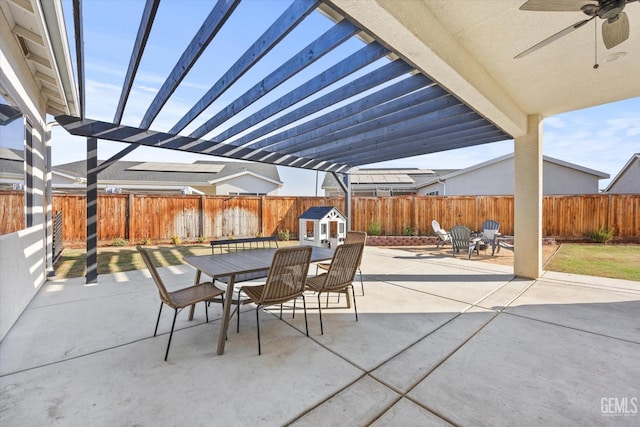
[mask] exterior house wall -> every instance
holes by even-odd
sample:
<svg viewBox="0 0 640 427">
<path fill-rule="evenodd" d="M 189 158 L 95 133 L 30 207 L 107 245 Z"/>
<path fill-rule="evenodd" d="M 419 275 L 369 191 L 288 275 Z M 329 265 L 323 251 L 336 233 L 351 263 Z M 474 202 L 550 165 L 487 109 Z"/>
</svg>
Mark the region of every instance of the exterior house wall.
<svg viewBox="0 0 640 427">
<path fill-rule="evenodd" d="M 502 161 L 452 177 L 446 180 L 444 195 L 448 196 L 471 195 L 513 195 L 514 193 L 513 159 Z"/>
<path fill-rule="evenodd" d="M 420 195 L 437 195 L 439 196 L 446 195 L 446 186 L 444 182 L 437 182 L 418 189 L 417 194 Z"/>
<path fill-rule="evenodd" d="M 278 192 L 278 187 L 277 185 L 251 175 L 244 175 L 220 182 L 216 186 L 216 195 L 227 195 L 231 193 L 250 193 L 254 194 L 259 193 L 263 193 L 270 196 L 275 196 Z"/>
<path fill-rule="evenodd" d="M 614 194 L 640 194 L 640 161 L 637 156 L 632 163 L 619 175 L 613 185 L 609 188 L 608 192 Z"/>
<path fill-rule="evenodd" d="M 444 183 L 433 183 L 420 189 L 418 194 L 425 195 L 438 190 L 438 195 L 451 196 L 514 195 L 514 161 L 511 157 L 504 160 L 448 177 Z M 599 178 L 595 175 L 549 161 L 543 161 L 543 195 L 580 194 L 597 194 L 599 190 Z"/>
<path fill-rule="evenodd" d="M 590 174 L 583 172 L 554 163 L 544 161 L 543 166 L 543 195 L 550 195 L 573 194 L 596 194 L 600 191 L 598 186 L 599 182 L 597 178 Z"/>
<path fill-rule="evenodd" d="M 4 337 L 26 306 L 46 280 L 46 268 L 51 259 L 48 255 L 47 230 L 51 228 L 47 216 L 51 208 L 46 198 L 46 167 L 50 153 L 45 144 L 45 105 L 40 96 L 40 87 L 33 78 L 22 53 L 18 48 L 4 15 L 0 13 L 0 61 L 2 68 L 0 75 L 0 85 L 21 111 L 32 128 L 31 149 L 33 156 L 33 167 L 30 169 L 25 166 L 27 175 L 33 178 L 32 188 L 27 188 L 26 198 L 32 207 L 28 217 L 29 222 L 24 230 L 0 237 L 0 268 L 2 272 L 0 276 L 0 341 Z"/>
</svg>

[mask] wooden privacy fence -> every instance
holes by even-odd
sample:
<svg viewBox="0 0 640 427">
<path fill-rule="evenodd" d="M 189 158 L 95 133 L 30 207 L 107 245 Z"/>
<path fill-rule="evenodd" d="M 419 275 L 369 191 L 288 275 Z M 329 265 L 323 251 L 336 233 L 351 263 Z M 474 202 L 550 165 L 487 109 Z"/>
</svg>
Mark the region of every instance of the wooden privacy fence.
<svg viewBox="0 0 640 427">
<path fill-rule="evenodd" d="M 289 230 L 295 238 L 298 227 L 298 217 L 311 206 L 334 206 L 344 212 L 344 199 L 340 197 L 283 197 L 221 196 L 102 194 L 98 196 L 98 237 L 103 241 L 121 238 L 135 243 L 143 240 L 166 241 L 175 236 L 188 241 L 196 240 L 200 236 L 206 239 L 230 236 L 274 235 L 280 230 Z M 421 235 L 432 235 L 431 222 L 435 218 L 445 229 L 455 225 L 465 225 L 477 231 L 485 219 L 495 219 L 501 223 L 501 232 L 513 235 L 514 219 L 514 198 L 510 196 L 402 196 L 398 197 L 352 197 L 352 229 L 368 231 L 373 224 L 379 224 L 383 235 L 403 235 L 411 231 Z M 598 229 L 612 230 L 615 236 L 633 239 L 640 238 L 640 195 L 597 195 L 545 196 L 543 200 L 543 235 L 559 238 L 581 238 Z M 63 241 L 86 241 L 86 197 L 82 195 L 57 195 L 52 197 L 53 211 L 63 211 Z M 21 192 L 0 193 L 0 234 L 5 234 L 24 228 L 24 198 Z"/>
</svg>

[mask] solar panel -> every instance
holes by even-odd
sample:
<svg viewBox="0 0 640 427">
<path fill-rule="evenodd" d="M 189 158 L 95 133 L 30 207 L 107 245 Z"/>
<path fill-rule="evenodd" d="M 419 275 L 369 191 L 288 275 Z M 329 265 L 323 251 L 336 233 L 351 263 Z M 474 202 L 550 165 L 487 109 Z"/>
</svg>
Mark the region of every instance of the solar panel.
<svg viewBox="0 0 640 427">
<path fill-rule="evenodd" d="M 188 164 L 165 162 L 145 162 L 128 168 L 128 170 L 149 171 L 174 172 L 205 173 L 218 173 L 223 169 L 224 165 L 216 164 L 204 164 L 200 163 L 196 164 Z"/>
</svg>

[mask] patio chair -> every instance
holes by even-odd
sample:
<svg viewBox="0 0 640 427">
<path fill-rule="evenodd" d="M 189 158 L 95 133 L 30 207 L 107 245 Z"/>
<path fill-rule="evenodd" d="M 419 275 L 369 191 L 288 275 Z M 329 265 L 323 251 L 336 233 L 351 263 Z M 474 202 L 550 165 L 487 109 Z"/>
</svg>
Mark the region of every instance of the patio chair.
<svg viewBox="0 0 640 427">
<path fill-rule="evenodd" d="M 344 240 L 344 244 L 351 244 L 356 243 L 364 245 L 366 242 L 367 236 L 367 232 L 352 231 L 348 231 Z M 362 275 L 361 268 L 362 255 L 364 251 L 362 251 L 359 259 L 358 260 L 357 271 L 359 275 L 361 283 L 362 296 L 364 296 L 364 288 Z M 330 263 L 317 263 L 316 266 L 316 275 L 318 274 L 319 268 L 323 270 L 328 271 L 330 267 Z"/>
<path fill-rule="evenodd" d="M 240 288 L 240 293 L 244 293 L 251 301 L 257 305 L 256 312 L 258 346 L 258 354 L 261 355 L 261 348 L 259 322 L 259 309 L 266 306 L 277 305 L 302 297 L 303 301 L 305 321 L 306 335 L 308 336 L 308 328 L 306 308 L 306 303 L 304 298 L 305 282 L 308 272 L 312 250 L 311 246 L 280 248 L 274 256 L 266 281 L 264 285 L 244 286 Z"/>
<path fill-rule="evenodd" d="M 436 220 L 432 220 L 432 227 L 438 238 L 437 244 L 437 248 L 451 242 L 451 237 L 450 233 L 445 230 L 441 228 L 439 222 Z"/>
<path fill-rule="evenodd" d="M 163 306 L 165 304 L 174 309 L 174 315 L 164 360 L 167 360 L 177 315 L 183 308 L 203 302 L 205 307 L 206 322 L 209 323 L 207 301 L 223 294 L 225 292 L 218 288 L 211 282 L 204 282 L 174 291 L 168 291 L 152 261 L 149 250 L 138 245 L 136 248 L 141 255 L 158 289 L 161 302 L 160 308 L 153 336 L 156 336 Z"/>
<path fill-rule="evenodd" d="M 477 244 L 480 239 L 471 239 L 471 232 L 469 228 L 465 226 L 453 226 L 450 231 L 451 239 L 452 243 L 453 255 L 455 258 L 456 253 L 460 253 L 460 248 L 468 252 L 468 257 L 470 258 L 473 251 L 476 250 L 479 256 L 479 253 Z"/>
<path fill-rule="evenodd" d="M 354 288 L 352 284 L 365 243 L 360 243 L 346 244 L 346 243 L 337 247 L 335 251 L 331 262 L 328 271 L 317 276 L 307 279 L 306 284 L 307 289 L 317 292 L 319 314 L 321 330 L 321 334 L 323 334 L 323 325 L 320 298 L 322 293 L 336 292 L 343 293 L 347 293 L 347 301 L 348 299 L 348 290 L 350 287 L 353 296 L 356 321 L 358 320 Z"/>
<path fill-rule="evenodd" d="M 485 220 L 482 225 L 482 234 L 480 237 L 483 244 L 485 248 L 491 244 L 492 250 L 492 256 L 495 252 L 496 248 L 496 238 L 499 232 L 500 223 L 494 220 Z"/>
</svg>

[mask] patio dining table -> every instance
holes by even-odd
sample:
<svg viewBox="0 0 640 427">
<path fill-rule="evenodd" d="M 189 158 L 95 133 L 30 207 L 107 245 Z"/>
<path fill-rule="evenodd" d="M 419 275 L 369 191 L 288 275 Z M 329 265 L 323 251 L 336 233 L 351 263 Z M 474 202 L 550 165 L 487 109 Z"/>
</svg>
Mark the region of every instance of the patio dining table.
<svg viewBox="0 0 640 427">
<path fill-rule="evenodd" d="M 183 261 L 197 269 L 195 283 L 199 283 L 202 273 L 216 279 L 228 277 L 227 291 L 225 295 L 223 307 L 223 314 L 218 341 L 217 354 L 223 355 L 228 327 L 230 320 L 230 307 L 232 303 L 233 286 L 237 275 L 270 269 L 274 255 L 278 249 L 272 248 L 269 249 L 257 249 L 245 251 L 211 255 L 193 256 L 185 257 Z M 311 262 L 327 261 L 333 257 L 333 250 L 314 246 L 312 249 Z M 192 318 L 193 308 L 189 317 Z"/>
</svg>

